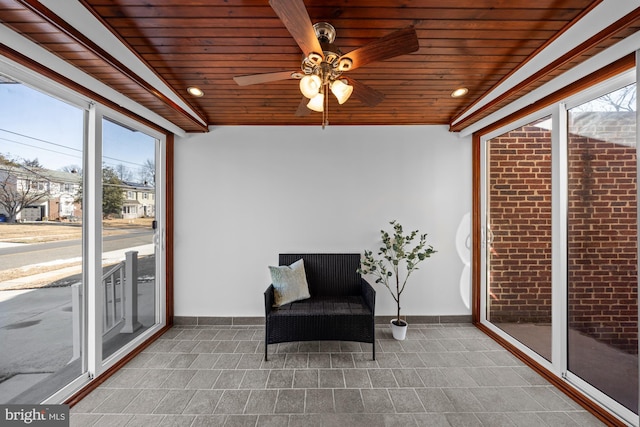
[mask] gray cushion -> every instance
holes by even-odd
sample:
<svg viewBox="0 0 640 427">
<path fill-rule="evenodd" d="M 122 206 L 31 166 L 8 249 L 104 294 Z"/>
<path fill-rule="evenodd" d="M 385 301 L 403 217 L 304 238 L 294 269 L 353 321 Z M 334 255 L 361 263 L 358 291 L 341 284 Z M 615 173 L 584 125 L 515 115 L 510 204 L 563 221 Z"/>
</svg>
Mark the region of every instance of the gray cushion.
<svg viewBox="0 0 640 427">
<path fill-rule="evenodd" d="M 274 289 L 274 307 L 279 307 L 292 302 L 310 298 L 310 294 L 305 272 L 303 258 L 288 266 L 269 266 L 272 282 Z"/>
</svg>

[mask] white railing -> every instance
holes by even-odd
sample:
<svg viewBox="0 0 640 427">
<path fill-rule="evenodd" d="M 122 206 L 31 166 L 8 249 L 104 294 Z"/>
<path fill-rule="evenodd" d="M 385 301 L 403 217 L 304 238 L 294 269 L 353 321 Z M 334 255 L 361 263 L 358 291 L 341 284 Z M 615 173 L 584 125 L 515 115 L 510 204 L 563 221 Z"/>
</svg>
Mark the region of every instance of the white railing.
<svg viewBox="0 0 640 427">
<path fill-rule="evenodd" d="M 125 252 L 126 259 L 124 299 L 124 325 L 121 332 L 126 333 L 132 333 L 139 329 L 142 325 L 138 321 L 138 264 L 137 251 L 131 251 L 126 253 Z"/>
<path fill-rule="evenodd" d="M 82 298 L 82 288 L 81 283 L 76 283 L 71 285 L 72 299 L 72 322 L 73 344 L 73 351 L 72 358 L 69 363 L 79 358 L 81 354 L 81 338 L 82 328 L 81 330 L 82 318 L 81 304 Z"/>
<path fill-rule="evenodd" d="M 125 252 L 125 259 L 103 275 L 102 282 L 102 288 L 104 293 L 103 320 L 103 342 L 108 340 L 121 332 L 126 333 L 131 333 L 135 331 L 138 325 L 137 316 L 137 269 L 137 251 Z"/>
<path fill-rule="evenodd" d="M 103 306 L 103 342 L 112 338 L 118 334 L 124 325 L 124 295 L 123 288 L 125 285 L 125 271 L 126 261 L 122 261 L 113 267 L 102 276 L 102 288 L 104 305 Z"/>
<path fill-rule="evenodd" d="M 103 343 L 122 333 L 133 333 L 142 326 L 138 321 L 138 264 L 137 251 L 130 251 L 125 253 L 125 259 L 113 267 L 103 275 L 101 286 L 103 298 Z M 82 317 L 81 313 L 82 287 L 80 283 L 71 286 L 72 293 L 73 319 L 73 360 L 80 357 L 81 341 L 81 331 Z"/>
</svg>

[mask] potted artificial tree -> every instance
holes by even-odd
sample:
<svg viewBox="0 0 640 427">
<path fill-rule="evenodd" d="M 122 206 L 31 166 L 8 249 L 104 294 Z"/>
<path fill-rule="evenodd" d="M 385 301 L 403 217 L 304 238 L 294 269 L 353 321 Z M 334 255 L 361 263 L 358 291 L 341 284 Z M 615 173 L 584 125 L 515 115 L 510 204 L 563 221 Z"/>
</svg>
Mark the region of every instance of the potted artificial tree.
<svg viewBox="0 0 640 427">
<path fill-rule="evenodd" d="M 371 275 L 376 277 L 376 283 L 381 283 L 389 290 L 397 305 L 397 317 L 391 320 L 391 327 L 394 338 L 400 340 L 405 338 L 408 323 L 400 318 L 400 298 L 410 276 L 417 268 L 418 264 L 431 256 L 435 251 L 432 246 L 426 244 L 426 234 L 419 234 L 418 229 L 407 234 L 403 234 L 403 226 L 394 220 L 389 223 L 393 226 L 393 235 L 381 229 L 382 245 L 378 253 L 379 258 L 375 258 L 372 251 L 365 250 L 358 273 Z M 418 235 L 419 239 L 418 243 L 413 243 Z"/>
</svg>

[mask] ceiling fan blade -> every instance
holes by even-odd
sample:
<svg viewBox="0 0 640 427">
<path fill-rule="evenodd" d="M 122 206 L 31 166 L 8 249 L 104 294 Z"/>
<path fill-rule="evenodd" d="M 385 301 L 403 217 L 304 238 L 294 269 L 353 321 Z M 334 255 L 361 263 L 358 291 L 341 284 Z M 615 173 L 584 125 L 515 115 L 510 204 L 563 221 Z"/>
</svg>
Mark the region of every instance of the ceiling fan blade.
<svg viewBox="0 0 640 427">
<path fill-rule="evenodd" d="M 384 94 L 370 87 L 351 78 L 343 76 L 354 89 L 353 90 L 352 97 L 359 100 L 359 101 L 368 106 L 373 107 L 379 104 L 385 98 Z"/>
<path fill-rule="evenodd" d="M 299 117 L 303 117 L 308 115 L 312 112 L 311 111 L 307 106 L 309 99 L 303 97 L 296 111 L 295 116 Z"/>
<path fill-rule="evenodd" d="M 270 0 L 269 3 L 289 32 L 301 49 L 305 56 L 312 52 L 316 53 L 323 57 L 323 51 L 317 37 L 305 6 L 303 0 Z"/>
<path fill-rule="evenodd" d="M 267 73 L 233 77 L 233 80 L 240 86 L 244 86 L 256 84 L 276 81 L 290 79 L 294 78 L 298 71 L 280 71 L 282 72 Z"/>
<path fill-rule="evenodd" d="M 351 59 L 352 63 L 350 71 L 371 62 L 383 60 L 417 51 L 419 48 L 417 33 L 413 27 L 409 27 L 404 29 L 396 31 L 388 35 L 367 44 L 344 55 L 339 59 L 346 58 Z"/>
</svg>

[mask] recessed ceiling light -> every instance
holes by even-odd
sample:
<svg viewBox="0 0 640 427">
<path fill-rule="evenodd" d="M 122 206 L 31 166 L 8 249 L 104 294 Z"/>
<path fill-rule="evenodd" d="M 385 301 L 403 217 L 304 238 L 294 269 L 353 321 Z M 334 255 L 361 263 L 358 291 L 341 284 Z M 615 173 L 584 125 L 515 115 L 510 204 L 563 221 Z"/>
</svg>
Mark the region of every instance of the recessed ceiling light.
<svg viewBox="0 0 640 427">
<path fill-rule="evenodd" d="M 456 98 L 462 97 L 463 96 L 467 94 L 469 90 L 465 87 L 462 87 L 455 90 L 451 93 L 451 97 Z"/>
<path fill-rule="evenodd" d="M 187 88 L 187 92 L 193 96 L 200 97 L 201 97 L 205 94 L 204 93 L 200 88 L 193 86 Z"/>
</svg>

